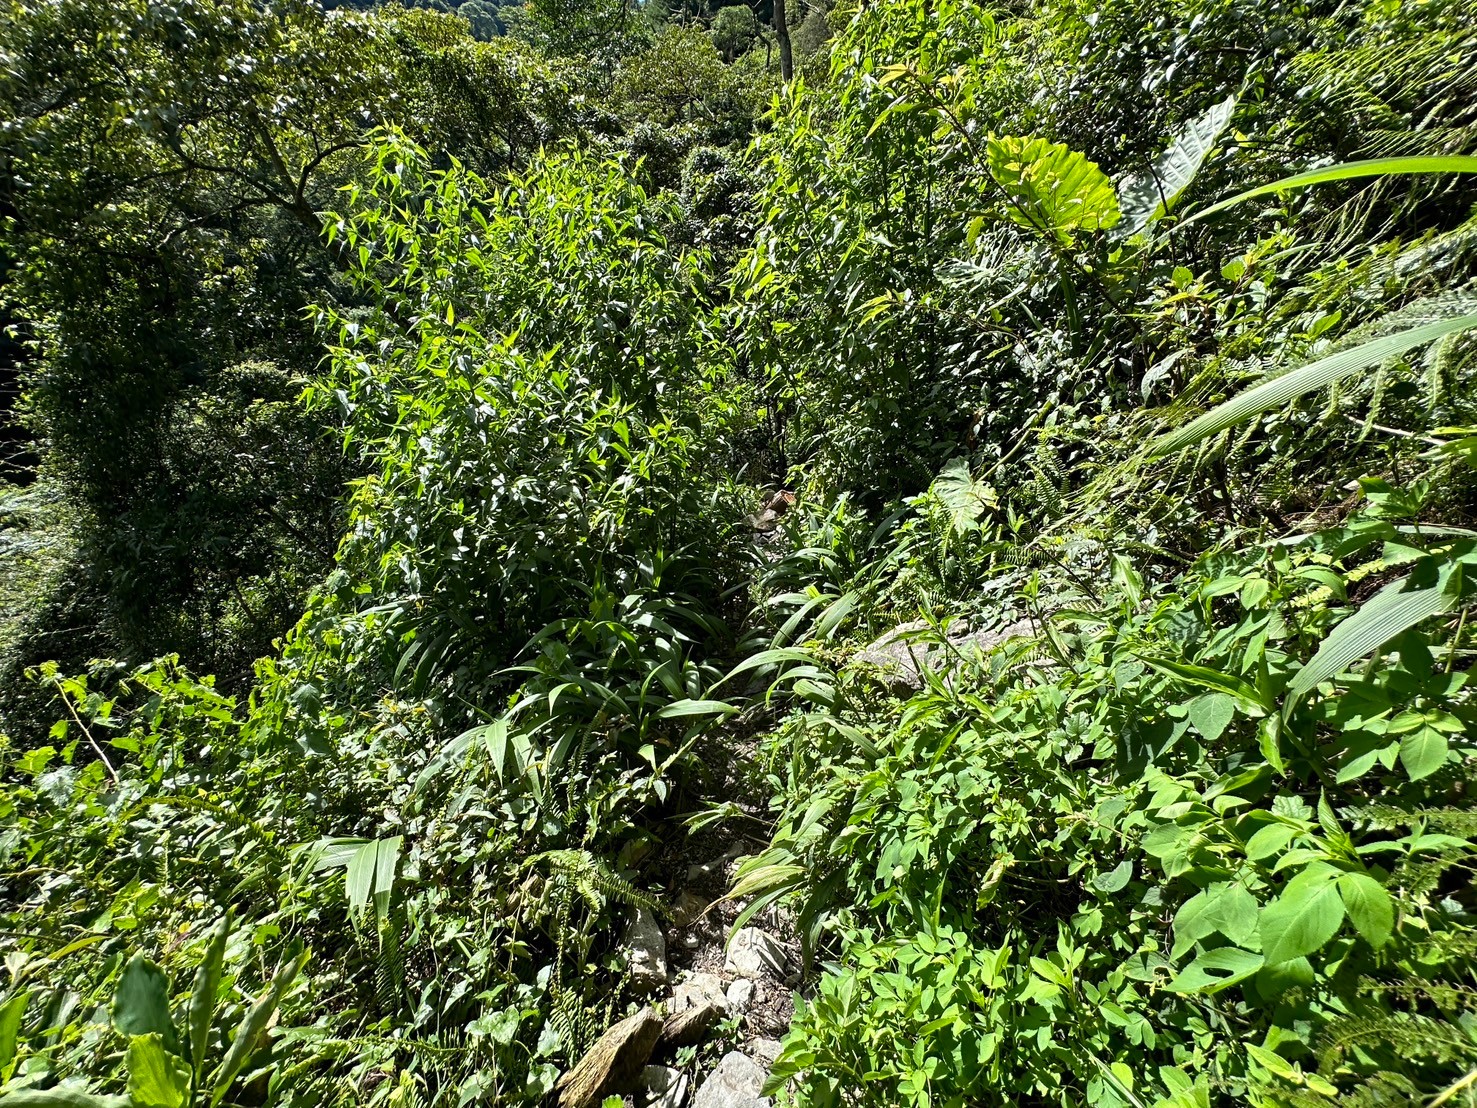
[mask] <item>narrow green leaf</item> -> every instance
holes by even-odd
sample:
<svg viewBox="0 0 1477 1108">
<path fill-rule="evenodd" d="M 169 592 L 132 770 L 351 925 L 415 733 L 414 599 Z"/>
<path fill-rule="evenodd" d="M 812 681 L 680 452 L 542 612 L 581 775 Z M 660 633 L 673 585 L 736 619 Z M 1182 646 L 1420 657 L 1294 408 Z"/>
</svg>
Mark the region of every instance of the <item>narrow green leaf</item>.
<svg viewBox="0 0 1477 1108">
<path fill-rule="evenodd" d="M 1282 407 L 1298 397 L 1325 386 L 1354 371 L 1378 364 L 1407 351 L 1452 334 L 1477 326 L 1477 312 L 1453 318 L 1424 323 L 1345 349 L 1292 370 L 1238 395 L 1197 418 L 1185 427 L 1161 437 L 1150 446 L 1149 457 L 1161 457 L 1182 450 L 1265 411 Z"/>
<path fill-rule="evenodd" d="M 1379 176 L 1433 173 L 1477 173 L 1477 156 L 1403 156 L 1365 160 L 1335 165 L 1298 173 L 1235 195 L 1194 213 L 1181 222 L 1183 226 L 1258 197 L 1278 192 L 1342 180 Z"/>
<path fill-rule="evenodd" d="M 1272 709 L 1254 686 L 1238 677 L 1205 667 L 1141 654 L 1137 656 L 1155 669 L 1184 681 L 1227 694 L 1258 715 Z"/>
<path fill-rule="evenodd" d="M 682 699 L 664 706 L 655 713 L 657 718 L 680 718 L 698 716 L 731 715 L 740 711 L 739 707 L 724 701 L 712 700 Z"/>
<path fill-rule="evenodd" d="M 384 919 L 388 916 L 390 900 L 395 878 L 396 871 L 403 844 L 403 836 L 396 836 L 379 840 L 375 868 L 373 895 L 375 906 L 380 918 Z"/>
<path fill-rule="evenodd" d="M 269 986 L 247 1012 L 238 1027 L 215 1079 L 211 1101 L 212 1108 L 220 1103 L 236 1077 L 258 1047 L 258 1041 L 286 992 L 298 975 L 309 957 L 308 951 L 304 951 L 296 958 L 279 969 Z"/>
<path fill-rule="evenodd" d="M 197 970 L 188 1008 L 188 1023 L 190 1058 L 197 1074 L 203 1074 L 204 1059 L 221 976 L 226 945 L 233 923 L 231 910 L 227 909 L 207 948 L 205 956 Z"/>
<path fill-rule="evenodd" d="M 1289 712 L 1299 699 L 1322 682 L 1344 671 L 1352 664 L 1368 656 L 1392 639 L 1427 619 L 1452 608 L 1458 597 L 1440 581 L 1431 587 L 1410 588 L 1412 577 L 1405 577 L 1386 586 L 1351 615 L 1338 624 L 1322 643 L 1313 658 L 1297 673 L 1289 687 L 1284 711 Z"/>
<path fill-rule="evenodd" d="M 12 1064 L 16 1056 L 19 1030 L 30 996 L 30 990 L 22 990 L 9 998 L 0 1009 L 0 1083 L 9 1078 Z"/>
<path fill-rule="evenodd" d="M 35 1089 L 20 1089 L 6 1093 L 0 1101 L 7 1108 L 130 1108 L 130 1099 L 126 1096 L 91 1094 L 83 1086 L 67 1084 L 43 1090 Z"/>
<path fill-rule="evenodd" d="M 358 920 L 367 911 L 375 880 L 375 875 L 378 862 L 379 844 L 378 839 L 365 842 L 351 857 L 347 865 L 345 879 L 346 895 L 351 916 Z"/>
</svg>

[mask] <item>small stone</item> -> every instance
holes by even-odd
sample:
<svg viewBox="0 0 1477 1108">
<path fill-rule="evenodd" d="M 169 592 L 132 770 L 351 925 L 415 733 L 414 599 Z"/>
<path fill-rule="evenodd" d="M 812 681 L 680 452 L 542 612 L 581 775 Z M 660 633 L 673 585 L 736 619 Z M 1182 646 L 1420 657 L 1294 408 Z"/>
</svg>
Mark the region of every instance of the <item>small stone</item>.
<svg viewBox="0 0 1477 1108">
<path fill-rule="evenodd" d="M 626 959 L 633 988 L 638 992 L 649 992 L 665 987 L 667 980 L 666 946 L 662 930 L 653 913 L 644 907 L 638 907 L 629 924 L 624 939 Z"/>
<path fill-rule="evenodd" d="M 660 1049 L 666 1049 L 692 1045 L 700 1041 L 709 1029 L 722 1016 L 722 1009 L 716 1004 L 706 1002 L 698 1006 L 687 1008 L 668 1015 L 663 1023 L 658 1043 Z"/>
<path fill-rule="evenodd" d="M 744 1054 L 734 1051 L 725 1055 L 715 1070 L 711 1073 L 698 1090 L 694 1098 L 692 1108 L 770 1108 L 771 1101 L 760 1094 L 768 1072 Z"/>
<path fill-rule="evenodd" d="M 640 1075 L 663 1029 L 663 1022 L 649 1005 L 608 1029 L 572 1069 L 561 1078 L 557 1086 L 560 1108 L 590 1108 L 606 1094 L 616 1089 L 629 1086 Z"/>
<path fill-rule="evenodd" d="M 732 1011 L 741 1013 L 747 1010 L 754 999 L 755 987 L 753 982 L 745 978 L 739 978 L 730 984 L 726 993 L 728 1008 Z"/>
<path fill-rule="evenodd" d="M 670 1007 L 670 1011 L 677 1012 L 690 1008 L 710 1004 L 724 1010 L 727 1005 L 723 981 L 718 975 L 710 973 L 692 973 L 675 989 Z"/>
<path fill-rule="evenodd" d="M 697 950 L 701 944 L 699 937 L 690 933 L 683 935 L 682 942 L 683 947 L 688 950 Z"/>
<path fill-rule="evenodd" d="M 750 1056 L 768 1071 L 772 1068 L 782 1049 L 782 1045 L 779 1040 L 768 1038 L 758 1038 L 751 1041 L 748 1046 Z"/>
<path fill-rule="evenodd" d="M 641 1086 L 646 1095 L 647 1108 L 679 1108 L 686 1098 L 689 1082 L 686 1074 L 675 1068 L 652 1065 L 645 1067 L 642 1075 Z"/>
<path fill-rule="evenodd" d="M 754 977 L 767 972 L 781 980 L 785 977 L 786 954 L 783 947 L 771 936 L 757 928 L 746 927 L 739 930 L 730 944 L 725 961 L 725 970 L 749 977 Z"/>
<path fill-rule="evenodd" d="M 689 889 L 682 892 L 678 897 L 672 912 L 672 923 L 679 928 L 688 927 L 702 917 L 710 905 L 710 899 Z"/>
</svg>

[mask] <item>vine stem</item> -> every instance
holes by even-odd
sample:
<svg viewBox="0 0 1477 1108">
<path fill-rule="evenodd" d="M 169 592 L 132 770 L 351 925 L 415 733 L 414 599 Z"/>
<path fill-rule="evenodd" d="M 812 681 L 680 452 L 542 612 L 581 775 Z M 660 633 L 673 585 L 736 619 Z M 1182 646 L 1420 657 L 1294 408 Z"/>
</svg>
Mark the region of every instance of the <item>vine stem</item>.
<svg viewBox="0 0 1477 1108">
<path fill-rule="evenodd" d="M 72 718 L 81 729 L 88 742 L 103 764 L 112 782 L 116 785 L 118 781 L 117 772 L 105 753 L 77 712 L 70 698 L 59 680 L 54 678 L 53 683 L 57 689 Z"/>
</svg>

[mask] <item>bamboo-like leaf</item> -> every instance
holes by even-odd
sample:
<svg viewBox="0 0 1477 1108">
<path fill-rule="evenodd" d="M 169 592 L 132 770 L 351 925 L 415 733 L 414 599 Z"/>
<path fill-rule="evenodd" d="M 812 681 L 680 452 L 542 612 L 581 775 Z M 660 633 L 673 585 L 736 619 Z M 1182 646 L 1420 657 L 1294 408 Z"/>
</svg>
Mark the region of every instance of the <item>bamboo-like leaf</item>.
<svg viewBox="0 0 1477 1108">
<path fill-rule="evenodd" d="M 741 708 L 724 701 L 710 700 L 684 699 L 665 705 L 655 713 L 657 718 L 681 718 L 699 716 L 727 715 L 737 713 Z"/>
<path fill-rule="evenodd" d="M 1388 585 L 1332 630 L 1313 657 L 1297 674 L 1289 687 L 1284 711 L 1289 713 L 1300 698 L 1320 683 L 1342 672 L 1355 662 L 1366 657 L 1400 634 L 1428 618 L 1451 609 L 1458 600 L 1458 590 L 1450 586 L 1461 568 L 1453 565 L 1446 570 L 1433 586 L 1412 589 L 1410 575 Z"/>
<path fill-rule="evenodd" d="M 1183 226 L 1258 197 L 1277 192 L 1336 181 L 1368 177 L 1433 173 L 1477 173 L 1477 156 L 1438 155 L 1434 156 L 1406 156 L 1372 159 L 1339 164 L 1298 173 L 1235 195 L 1194 213 L 1181 222 Z"/>
<path fill-rule="evenodd" d="M 279 969 L 268 987 L 247 1012 L 238 1027 L 216 1077 L 210 1103 L 213 1108 L 220 1103 L 233 1082 L 257 1048 L 257 1042 L 286 993 L 308 959 L 309 953 L 305 951 Z"/>
<path fill-rule="evenodd" d="M 1270 711 L 1271 707 L 1253 685 L 1237 677 L 1206 667 L 1140 654 L 1141 660 L 1155 669 L 1184 681 L 1230 695 L 1255 713 Z"/>
<path fill-rule="evenodd" d="M 130 1098 L 126 1096 L 93 1094 L 76 1085 L 61 1085 L 45 1090 L 28 1088 L 7 1092 L 0 1101 L 7 1108 L 131 1108 Z"/>
<path fill-rule="evenodd" d="M 1281 407 L 1300 396 L 1329 384 L 1353 371 L 1375 365 L 1411 349 L 1477 325 L 1477 312 L 1423 324 L 1382 336 L 1307 364 L 1246 391 L 1201 416 L 1185 427 L 1162 437 L 1150 447 L 1150 457 L 1159 457 L 1179 451 L 1265 411 Z"/>
</svg>

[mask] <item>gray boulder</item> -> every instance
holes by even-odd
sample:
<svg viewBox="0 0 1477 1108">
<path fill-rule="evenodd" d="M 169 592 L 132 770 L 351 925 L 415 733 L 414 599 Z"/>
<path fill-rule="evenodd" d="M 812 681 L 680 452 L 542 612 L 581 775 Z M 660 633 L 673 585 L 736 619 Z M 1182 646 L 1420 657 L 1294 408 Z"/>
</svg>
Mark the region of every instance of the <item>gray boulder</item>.
<svg viewBox="0 0 1477 1108">
<path fill-rule="evenodd" d="M 692 1102 L 692 1108 L 770 1108 L 771 1100 L 759 1094 L 768 1075 L 763 1067 L 742 1053 L 735 1051 L 727 1054 L 699 1088 Z"/>
<path fill-rule="evenodd" d="M 867 671 L 891 692 L 903 696 L 922 689 L 926 671 L 943 672 L 957 666 L 961 658 L 985 653 L 1014 637 L 1035 635 L 1034 626 L 1027 620 L 1018 620 L 999 626 L 989 626 L 966 619 L 956 619 L 947 630 L 947 645 L 925 640 L 909 641 L 913 633 L 927 630 L 928 624 L 924 620 L 907 621 L 881 636 L 858 653 L 852 661 L 853 666 Z"/>
</svg>

